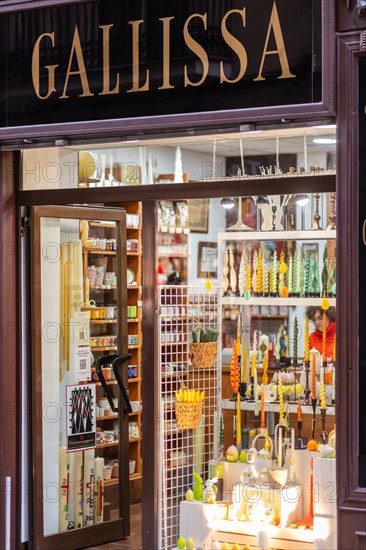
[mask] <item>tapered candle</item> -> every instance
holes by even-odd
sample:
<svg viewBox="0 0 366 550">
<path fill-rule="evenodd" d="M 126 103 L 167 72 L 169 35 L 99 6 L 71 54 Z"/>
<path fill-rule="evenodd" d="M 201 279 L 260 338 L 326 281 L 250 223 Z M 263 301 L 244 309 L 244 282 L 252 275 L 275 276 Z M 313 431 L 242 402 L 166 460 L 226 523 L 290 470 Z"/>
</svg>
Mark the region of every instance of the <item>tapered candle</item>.
<svg viewBox="0 0 366 550">
<path fill-rule="evenodd" d="M 277 459 L 278 467 L 282 468 L 282 429 L 279 429 L 279 438 L 278 455 L 278 461 Z"/>
<path fill-rule="evenodd" d="M 300 397 L 298 397 L 298 401 L 297 414 L 297 421 L 300 422 L 302 421 L 302 410 L 300 402 Z"/>
<path fill-rule="evenodd" d="M 236 353 L 239 358 L 241 355 L 241 316 L 239 311 L 237 328 L 236 347 Z"/>
<path fill-rule="evenodd" d="M 305 348 L 304 359 L 305 361 L 309 361 L 309 351 L 310 347 L 309 338 L 309 319 L 306 315 L 305 320 Z"/>
<path fill-rule="evenodd" d="M 265 442 L 264 446 L 266 451 L 269 452 L 271 447 L 268 434 L 268 430 L 266 427 L 265 432 Z"/>
<path fill-rule="evenodd" d="M 322 353 L 323 357 L 322 358 L 323 362 L 326 362 L 326 346 L 327 340 L 326 335 L 327 331 L 326 324 L 327 318 L 326 313 L 323 313 L 323 324 L 322 343 Z"/>
<path fill-rule="evenodd" d="M 316 355 L 313 351 L 311 359 L 311 366 L 312 384 L 312 399 L 316 399 Z"/>
<path fill-rule="evenodd" d="M 265 428 L 266 425 L 265 420 L 265 411 L 264 396 L 264 392 L 262 388 L 261 401 L 261 428 Z"/>
<path fill-rule="evenodd" d="M 278 385 L 279 404 L 279 408 L 280 420 L 284 420 L 284 407 L 283 388 L 282 381 L 280 378 Z"/>
<path fill-rule="evenodd" d="M 254 374 L 254 412 L 255 416 L 259 416 L 259 412 L 258 385 L 257 373 L 257 369 L 255 367 Z"/>
<path fill-rule="evenodd" d="M 293 257 L 291 254 L 289 261 L 289 266 L 287 278 L 287 285 L 289 293 L 289 295 L 292 295 L 293 291 Z"/>
<path fill-rule="evenodd" d="M 267 372 L 268 368 L 268 356 L 266 352 L 265 351 L 263 358 L 263 375 L 262 379 L 263 385 L 267 385 L 268 383 L 268 376 Z"/>
<path fill-rule="evenodd" d="M 244 346 L 243 360 L 242 365 L 242 374 L 241 372 L 242 377 L 241 381 L 242 383 L 246 383 L 247 381 L 247 377 L 248 357 L 248 347 L 246 346 Z"/>
<path fill-rule="evenodd" d="M 298 356 L 298 320 L 296 315 L 294 319 L 293 336 L 293 358 L 295 366 L 297 364 Z"/>
<path fill-rule="evenodd" d="M 251 377 L 253 378 L 256 365 L 256 361 L 257 343 L 257 332 L 255 329 L 253 339 L 252 363 L 251 366 Z"/>
<path fill-rule="evenodd" d="M 252 292 L 252 283 L 251 268 L 249 264 L 247 267 L 247 290 L 250 292 Z"/>
<path fill-rule="evenodd" d="M 258 294 L 262 294 L 263 292 L 263 269 L 262 254 L 262 250 L 260 247 L 258 254 L 258 260 L 257 258 L 258 265 L 256 277 L 256 293 Z"/>
<path fill-rule="evenodd" d="M 325 389 L 324 381 L 321 381 L 320 386 L 320 409 L 326 409 Z"/>
<path fill-rule="evenodd" d="M 241 444 L 241 419 L 240 400 L 240 394 L 238 391 L 237 396 L 237 413 L 236 432 L 236 442 L 237 444 Z"/>
</svg>

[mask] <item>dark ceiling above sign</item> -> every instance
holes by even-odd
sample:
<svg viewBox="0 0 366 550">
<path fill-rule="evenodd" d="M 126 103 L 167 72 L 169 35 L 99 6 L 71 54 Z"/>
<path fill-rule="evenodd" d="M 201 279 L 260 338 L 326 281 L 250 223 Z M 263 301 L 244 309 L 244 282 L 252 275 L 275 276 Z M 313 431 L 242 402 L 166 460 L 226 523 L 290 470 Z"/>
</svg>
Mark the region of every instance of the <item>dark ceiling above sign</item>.
<svg viewBox="0 0 366 550">
<path fill-rule="evenodd" d="M 0 85 L 1 114 L 0 127 L 188 113 L 313 103 L 321 101 L 321 26 L 321 4 L 319 0 L 226 0 L 218 2 L 210 0 L 144 2 L 112 0 L 95 1 L 1 15 L 1 31 L 1 57 L 5 60 L 6 76 Z"/>
</svg>

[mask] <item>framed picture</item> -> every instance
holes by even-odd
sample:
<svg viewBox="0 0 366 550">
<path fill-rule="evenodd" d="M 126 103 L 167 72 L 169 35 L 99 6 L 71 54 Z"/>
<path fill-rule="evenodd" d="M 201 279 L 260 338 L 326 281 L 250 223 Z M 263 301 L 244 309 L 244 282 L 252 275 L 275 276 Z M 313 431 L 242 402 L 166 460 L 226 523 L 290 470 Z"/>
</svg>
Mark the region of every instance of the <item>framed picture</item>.
<svg viewBox="0 0 366 550">
<path fill-rule="evenodd" d="M 197 278 L 217 278 L 217 265 L 218 247 L 216 242 L 198 242 L 198 253 Z"/>
<path fill-rule="evenodd" d="M 208 233 L 209 215 L 209 199 L 193 199 L 188 201 L 188 219 L 190 231 L 194 233 Z"/>
</svg>

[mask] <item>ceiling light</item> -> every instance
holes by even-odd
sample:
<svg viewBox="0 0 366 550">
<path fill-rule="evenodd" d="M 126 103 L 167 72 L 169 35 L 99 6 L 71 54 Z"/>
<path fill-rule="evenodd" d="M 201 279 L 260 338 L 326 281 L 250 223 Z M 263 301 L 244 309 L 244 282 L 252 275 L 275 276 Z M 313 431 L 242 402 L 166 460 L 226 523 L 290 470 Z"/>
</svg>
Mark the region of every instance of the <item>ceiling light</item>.
<svg viewBox="0 0 366 550">
<path fill-rule="evenodd" d="M 336 143 L 336 139 L 334 138 L 315 138 L 314 140 L 313 138 L 313 143 L 318 144 L 325 144 L 323 145 L 330 144 L 334 144 Z"/>
<path fill-rule="evenodd" d="M 327 125 L 320 125 L 312 126 L 312 128 L 321 129 L 336 129 L 336 124 L 329 124 Z"/>
<path fill-rule="evenodd" d="M 226 197 L 221 199 L 221 206 L 226 209 L 229 210 L 235 207 L 235 202 L 233 198 L 230 198 Z"/>
<path fill-rule="evenodd" d="M 296 195 L 295 200 L 297 205 L 302 207 L 307 205 L 309 202 L 309 196 L 306 194 L 299 194 L 301 195 Z"/>
<path fill-rule="evenodd" d="M 267 197 L 265 196 L 259 196 L 256 201 L 256 206 L 260 209 L 262 209 L 266 207 L 269 203 L 269 201 Z"/>
<path fill-rule="evenodd" d="M 127 143 L 138 143 L 141 141 L 139 140 L 125 140 L 127 141 L 122 142 L 126 144 Z"/>
</svg>

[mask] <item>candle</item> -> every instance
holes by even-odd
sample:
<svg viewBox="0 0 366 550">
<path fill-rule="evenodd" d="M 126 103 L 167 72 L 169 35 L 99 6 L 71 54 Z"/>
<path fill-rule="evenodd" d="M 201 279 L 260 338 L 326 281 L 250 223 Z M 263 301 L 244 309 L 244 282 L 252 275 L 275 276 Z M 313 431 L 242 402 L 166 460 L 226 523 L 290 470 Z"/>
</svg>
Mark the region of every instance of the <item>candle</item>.
<svg viewBox="0 0 366 550">
<path fill-rule="evenodd" d="M 296 315 L 294 319 L 293 338 L 293 361 L 295 365 L 297 364 L 298 354 L 298 320 Z"/>
<path fill-rule="evenodd" d="M 272 280 L 272 292 L 275 294 L 277 294 L 277 280 L 278 270 L 277 257 L 277 253 L 278 252 L 274 251 L 273 259 L 272 274 L 273 279 Z"/>
<path fill-rule="evenodd" d="M 90 290 L 90 283 L 88 278 L 86 278 L 84 282 L 84 303 L 86 306 L 89 305 L 90 299 L 89 288 Z"/>
<path fill-rule="evenodd" d="M 95 450 L 88 450 L 84 451 L 83 468 L 83 525 L 88 526 L 93 525 L 94 521 L 94 468 Z"/>
<path fill-rule="evenodd" d="M 238 318 L 237 330 L 236 345 L 236 353 L 239 358 L 241 355 L 241 316 L 239 311 Z"/>
<path fill-rule="evenodd" d="M 278 467 L 282 468 L 282 429 L 279 429 L 279 439 L 277 463 L 278 463 Z"/>
<path fill-rule="evenodd" d="M 254 376 L 255 369 L 256 365 L 256 358 L 257 340 L 257 331 L 254 331 L 253 344 L 252 358 L 251 371 L 251 378 L 255 377 Z"/>
<path fill-rule="evenodd" d="M 333 361 L 336 362 L 336 333 L 334 333 L 334 341 L 333 356 Z"/>
<path fill-rule="evenodd" d="M 104 490 L 104 458 L 96 457 L 94 463 L 94 493 L 95 497 L 94 520 L 94 524 L 101 523 L 103 522 Z"/>
<path fill-rule="evenodd" d="M 251 292 L 252 290 L 252 283 L 251 268 L 249 264 L 247 267 L 247 288 L 248 292 Z"/>
<path fill-rule="evenodd" d="M 263 377 L 262 379 L 263 385 L 267 385 L 268 383 L 268 376 L 267 372 L 268 368 L 268 357 L 267 352 L 265 352 L 263 358 Z"/>
<path fill-rule="evenodd" d="M 325 388 L 324 381 L 321 381 L 320 386 L 320 407 L 322 410 L 326 409 L 325 391 Z"/>
<path fill-rule="evenodd" d="M 261 402 L 261 428 L 265 428 L 266 425 L 265 420 L 265 411 L 264 396 L 264 392 L 262 387 Z"/>
<path fill-rule="evenodd" d="M 87 220 L 81 220 L 80 223 L 80 235 L 83 248 L 86 245 L 88 238 L 89 224 Z"/>
<path fill-rule="evenodd" d="M 284 420 L 284 408 L 283 389 L 282 381 L 280 378 L 278 385 L 279 402 L 279 406 L 280 420 Z"/>
<path fill-rule="evenodd" d="M 237 396 L 237 414 L 236 433 L 236 442 L 237 444 L 241 444 L 241 419 L 240 400 L 240 394 L 238 391 Z"/>
<path fill-rule="evenodd" d="M 248 357 L 248 347 L 246 346 L 244 346 L 244 352 L 242 368 L 242 383 L 246 383 L 247 381 L 247 375 Z"/>
<path fill-rule="evenodd" d="M 300 252 L 298 250 L 297 254 L 297 258 L 296 275 L 296 293 L 301 296 L 302 290 L 301 280 L 302 268 L 302 260 Z"/>
<path fill-rule="evenodd" d="M 309 351 L 310 347 L 309 338 L 309 319 L 306 315 L 305 320 L 305 350 L 304 359 L 305 361 L 309 361 Z"/>
<path fill-rule="evenodd" d="M 293 429 L 291 429 L 291 451 L 294 451 L 295 449 L 295 430 Z"/>
<path fill-rule="evenodd" d="M 257 370 L 256 368 L 254 371 L 254 412 L 255 416 L 258 416 L 259 414 L 259 409 L 258 390 Z"/>
<path fill-rule="evenodd" d="M 327 329 L 326 325 L 327 317 L 325 311 L 323 314 L 323 332 L 322 337 L 323 335 L 322 342 L 322 352 L 323 356 L 322 358 L 323 362 L 326 362 L 327 358 L 326 357 L 326 337 Z"/>
<path fill-rule="evenodd" d="M 300 397 L 298 397 L 298 401 L 297 414 L 297 421 L 300 422 L 302 421 L 302 410 L 300 402 Z"/>
<path fill-rule="evenodd" d="M 59 449 L 59 466 L 58 470 L 59 476 L 59 508 L 58 512 L 59 522 L 59 532 L 64 532 L 68 530 L 68 523 L 69 519 L 68 514 L 68 509 L 70 502 L 70 485 L 69 481 L 70 471 L 70 455 L 68 454 L 65 446 L 61 446 Z"/>
<path fill-rule="evenodd" d="M 265 442 L 264 446 L 266 451 L 269 452 L 270 452 L 271 446 L 268 434 L 268 430 L 266 427 L 265 432 Z"/>
<path fill-rule="evenodd" d="M 258 294 L 262 294 L 263 292 L 263 265 L 262 254 L 262 250 L 260 247 L 258 254 L 258 260 L 257 258 L 258 266 L 256 278 L 256 293 Z"/>
<path fill-rule="evenodd" d="M 233 442 L 234 446 L 236 442 L 236 430 L 237 416 L 235 413 L 233 416 Z"/>
<path fill-rule="evenodd" d="M 311 362 L 311 367 L 312 385 L 312 399 L 316 399 L 316 356 L 315 352 L 312 353 Z"/>
</svg>

